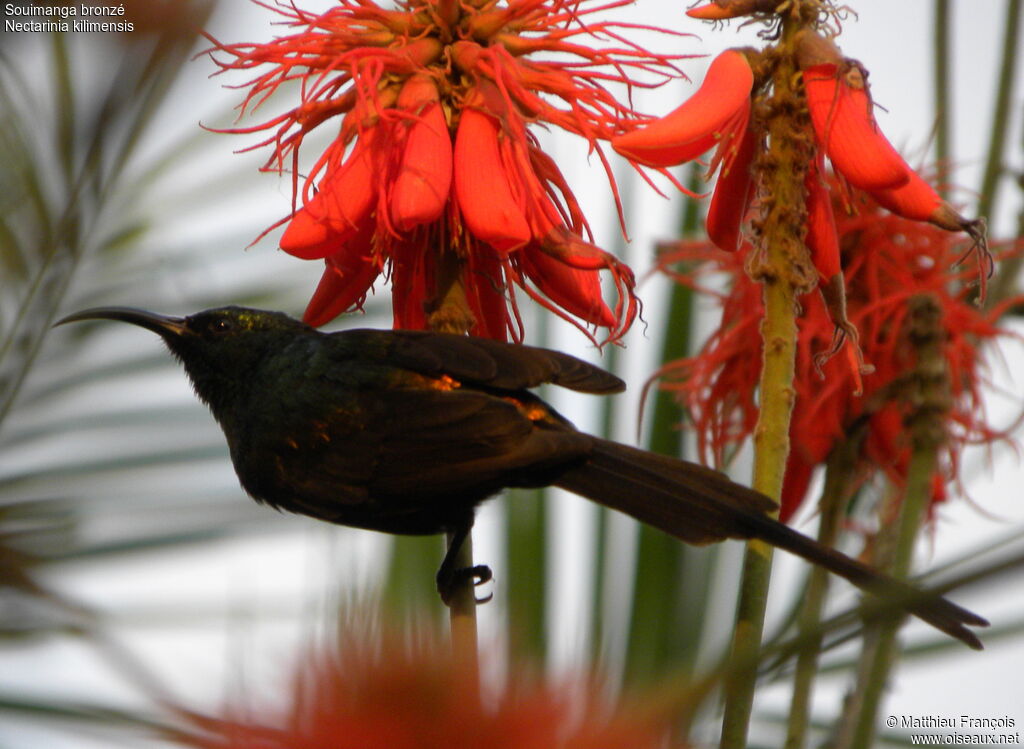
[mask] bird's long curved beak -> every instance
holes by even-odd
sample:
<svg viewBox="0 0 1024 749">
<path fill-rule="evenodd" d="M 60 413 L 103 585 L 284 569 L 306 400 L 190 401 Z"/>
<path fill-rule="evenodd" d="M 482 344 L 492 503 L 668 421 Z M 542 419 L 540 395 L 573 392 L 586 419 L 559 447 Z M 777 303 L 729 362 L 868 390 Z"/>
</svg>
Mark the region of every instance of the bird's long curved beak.
<svg viewBox="0 0 1024 749">
<path fill-rule="evenodd" d="M 120 321 L 136 325 L 154 332 L 166 338 L 179 336 L 187 331 L 184 318 L 166 316 L 140 309 L 127 307 L 98 307 L 80 311 L 67 316 L 56 322 L 55 326 L 73 322 L 100 319 Z"/>
</svg>

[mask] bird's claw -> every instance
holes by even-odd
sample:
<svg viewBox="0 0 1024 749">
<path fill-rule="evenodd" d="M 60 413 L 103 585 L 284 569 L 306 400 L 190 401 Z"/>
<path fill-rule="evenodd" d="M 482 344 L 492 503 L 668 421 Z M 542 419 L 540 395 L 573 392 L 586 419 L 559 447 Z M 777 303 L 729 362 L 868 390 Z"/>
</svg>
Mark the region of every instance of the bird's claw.
<svg viewBox="0 0 1024 749">
<path fill-rule="evenodd" d="M 452 570 L 448 575 L 443 576 L 439 574 L 437 580 L 437 587 L 442 600 L 446 605 L 451 606 L 457 589 L 468 580 L 472 581 L 473 588 L 482 585 L 492 580 L 492 572 L 489 566 L 480 564 L 470 567 L 464 567 Z M 480 605 L 493 599 L 493 593 L 480 598 L 475 598 L 475 603 Z"/>
</svg>

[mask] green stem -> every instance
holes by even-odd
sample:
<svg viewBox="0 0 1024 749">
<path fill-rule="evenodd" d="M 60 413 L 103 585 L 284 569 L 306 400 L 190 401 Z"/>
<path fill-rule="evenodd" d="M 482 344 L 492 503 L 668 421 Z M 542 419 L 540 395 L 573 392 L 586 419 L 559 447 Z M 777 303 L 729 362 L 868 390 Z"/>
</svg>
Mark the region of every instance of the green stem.
<svg viewBox="0 0 1024 749">
<path fill-rule="evenodd" d="M 889 675 L 898 658 L 899 650 L 897 638 L 900 619 L 889 617 L 870 628 L 865 636 L 865 657 L 862 662 L 863 688 L 857 718 L 854 725 L 850 745 L 851 749 L 869 749 L 875 744 L 877 713 L 886 689 Z M 931 493 L 932 481 L 937 462 L 936 450 L 933 446 L 915 449 L 911 462 L 900 515 L 892 573 L 895 577 L 906 578 L 910 570 L 917 537 Z"/>
<path fill-rule="evenodd" d="M 932 494 L 932 480 L 938 464 L 938 453 L 944 441 L 945 419 L 950 407 L 949 376 L 943 350 L 944 330 L 941 323 L 942 310 L 931 296 L 917 296 L 909 299 L 909 320 L 908 339 L 916 354 L 916 365 L 906 379 L 907 385 L 904 399 L 913 408 L 904 421 L 911 440 L 912 453 L 896 529 L 895 545 L 888 564 L 877 564 L 884 570 L 887 566 L 894 577 L 905 579 L 910 574 L 918 535 Z M 867 627 L 859 672 L 858 685 L 850 712 L 848 741 L 839 741 L 839 748 L 868 749 L 874 745 L 877 712 L 884 694 L 889 675 L 899 655 L 897 634 L 902 616 L 894 613 Z"/>
<path fill-rule="evenodd" d="M 994 280 L 987 296 L 987 305 L 990 309 L 1013 294 L 1017 293 L 1019 275 L 1024 264 L 1024 256 L 1020 253 L 1016 253 L 1002 261 L 998 275 Z M 1016 33 L 1011 36 L 1011 28 L 1008 26 L 1004 49 L 1003 74 L 1000 79 L 998 100 L 1009 99 L 1012 81 L 1007 79 L 1007 64 L 1013 64 L 1006 59 L 1007 54 L 1015 58 Z M 1002 140 L 1006 132 L 1000 132 L 998 143 L 995 139 L 996 129 L 993 122 L 993 139 L 990 144 L 989 153 L 989 166 L 994 160 L 1000 165 L 1003 151 Z M 988 192 L 982 192 L 978 215 L 989 216 L 992 203 Z M 1019 3 L 1014 0 L 1008 11 L 1009 20 L 1013 20 L 1015 29 L 1019 10 Z M 1017 236 L 1021 236 L 1021 229 L 1024 225 L 1024 210 L 1019 214 Z M 1018 186 L 1024 189 L 1024 176 L 1018 175 Z M 998 173 L 998 166 L 992 168 L 994 183 Z M 990 170 L 986 168 L 986 178 Z M 997 110 L 996 118 L 1000 116 Z"/>
<path fill-rule="evenodd" d="M 796 315 L 798 296 L 812 288 L 817 278 L 801 236 L 806 222 L 804 179 L 812 148 L 806 116 L 801 114 L 797 69 L 792 51 L 797 32 L 816 18 L 816 6 L 797 3 L 782 21 L 778 61 L 772 74 L 773 97 L 766 102 L 769 151 L 758 160 L 757 168 L 762 176 L 763 216 L 757 228 L 760 232 L 759 253 L 749 265 L 753 276 L 763 281 L 765 316 L 762 327 L 763 361 L 759 390 L 760 412 L 754 435 L 754 459 L 753 488 L 776 500 L 780 499 L 789 447 L 789 429 L 795 394 L 793 386 L 797 334 Z M 755 539 L 746 545 L 729 672 L 725 686 L 725 705 L 721 742 L 722 749 L 741 749 L 745 747 L 757 676 L 757 654 L 761 643 L 771 567 L 772 546 Z"/>
<path fill-rule="evenodd" d="M 816 566 L 812 568 L 797 622 L 799 636 L 805 639 L 805 645 L 800 649 L 796 663 L 785 749 L 801 749 L 805 746 L 810 714 L 810 705 L 823 637 L 821 624 L 829 583 L 829 573 L 823 568 Z M 817 538 L 824 546 L 835 547 L 844 514 L 850 486 L 856 469 L 855 460 L 861 444 L 860 435 L 854 435 L 834 449 L 827 462 L 825 484 L 819 505 L 821 514 Z"/>
<path fill-rule="evenodd" d="M 949 42 L 949 29 L 950 9 L 949 0 L 935 0 L 934 42 L 935 108 L 935 137 L 936 155 L 940 170 L 945 171 L 951 162 L 950 153 L 951 130 L 949 114 L 952 110 L 951 102 L 950 75 L 951 53 Z M 941 190 L 944 198 L 948 190 L 944 185 Z"/>
<path fill-rule="evenodd" d="M 978 216 L 991 216 L 995 208 L 998 180 L 1003 170 L 1003 159 L 1007 126 L 1009 121 L 1009 109 L 1012 92 L 1016 62 L 1021 11 L 1021 0 L 1008 0 L 1002 52 L 1002 65 L 998 84 L 986 165 L 980 191 Z"/>
<path fill-rule="evenodd" d="M 678 540 L 642 524 L 638 531 L 633 598 L 624 672 L 626 682 L 648 684 L 663 676 L 670 663 L 674 667 L 684 660 L 692 666 L 700 634 L 703 591 L 683 590 L 684 565 L 688 556 L 685 547 Z M 685 357 L 689 351 L 692 319 L 693 291 L 684 284 L 672 284 L 668 302 L 659 363 L 664 364 Z M 669 391 L 659 388 L 652 394 L 651 426 L 647 441 L 648 450 L 678 458 L 682 453 L 682 431 L 679 427 L 684 415 L 680 405 Z M 697 201 L 687 200 L 684 206 L 680 224 L 680 237 L 695 237 L 698 222 Z M 685 181 L 695 192 L 700 190 L 700 171 L 691 165 Z"/>
</svg>

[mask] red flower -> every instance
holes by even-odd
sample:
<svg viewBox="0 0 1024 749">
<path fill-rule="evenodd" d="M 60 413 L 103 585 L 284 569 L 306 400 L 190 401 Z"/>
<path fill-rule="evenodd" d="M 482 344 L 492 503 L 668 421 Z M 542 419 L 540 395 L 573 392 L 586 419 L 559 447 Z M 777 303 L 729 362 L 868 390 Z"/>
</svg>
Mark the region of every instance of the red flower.
<svg viewBox="0 0 1024 749">
<path fill-rule="evenodd" d="M 855 61 L 845 58 L 832 41 L 812 32 L 804 32 L 801 37 L 798 54 L 809 112 L 818 146 L 829 158 L 834 168 L 848 184 L 866 191 L 876 202 L 897 215 L 917 221 L 926 221 L 947 231 L 968 233 L 972 240 L 972 248 L 979 260 L 980 297 L 984 299 L 986 282 L 992 271 L 992 264 L 986 241 L 986 227 L 983 219 L 968 220 L 942 199 L 931 185 L 913 170 L 890 143 L 875 121 L 866 71 Z"/>
<path fill-rule="evenodd" d="M 303 661 L 290 688 L 274 690 L 276 704 L 253 711 L 232 704 L 225 719 L 188 714 L 193 727 L 176 731 L 172 738 L 180 745 L 203 749 L 443 749 L 454 747 L 477 747 L 491 749 L 650 749 L 664 747 L 672 726 L 667 711 L 647 708 L 630 710 L 609 705 L 595 679 L 547 685 L 514 673 L 507 686 L 481 700 L 474 681 L 456 667 L 447 646 L 409 643 L 409 639 L 394 636 L 354 639 L 337 652 L 315 652 Z"/>
<path fill-rule="evenodd" d="M 621 25 L 606 21 L 584 23 L 583 17 L 610 6 L 583 7 L 569 0 L 517 0 L 506 5 L 402 0 L 393 11 L 364 0 L 341 0 L 339 5 L 317 16 L 280 1 L 272 7 L 296 32 L 262 44 L 216 44 L 222 70 L 270 68 L 252 80 L 242 110 L 259 107 L 283 82 L 299 81 L 301 104 L 252 128 L 236 128 L 228 132 L 272 131 L 261 144 L 274 148 L 264 170 L 292 172 L 295 199 L 280 248 L 302 259 L 324 259 L 328 267 L 306 313 L 307 322 L 318 325 L 361 303 L 379 273 L 390 270 L 396 326 L 424 327 L 436 290 L 439 256 L 452 252 L 459 260 L 461 284 L 475 320 L 474 333 L 492 337 L 521 336 L 512 283 L 575 324 L 607 327 L 612 340 L 622 335 L 638 313 L 630 269 L 590 242 L 589 227 L 564 177 L 527 128 L 530 122 L 548 123 L 582 136 L 603 161 L 614 192 L 614 181 L 600 146 L 636 114 L 606 91 L 608 81 L 636 85 L 628 71 L 672 71 L 670 59 L 629 45 L 595 50 L 576 41 L 586 35 L 618 37 Z M 298 151 L 306 135 L 330 119 L 340 117 L 339 134 L 299 184 Z M 600 272 L 609 271 L 619 296 L 614 312 L 601 297 Z M 533 60 L 533 53 L 560 53 L 560 61 Z"/>
<path fill-rule="evenodd" d="M 693 18 L 716 21 L 725 20 L 743 16 L 761 13 L 775 13 L 778 6 L 777 0 L 714 0 L 707 4 L 692 8 L 686 11 L 687 15 Z"/>
<path fill-rule="evenodd" d="M 861 377 L 856 366 L 850 366 L 854 349 L 846 347 L 847 357 L 823 362 L 821 354 L 831 349 L 835 339 L 833 319 L 820 296 L 812 293 L 801 300 L 795 383 L 797 399 L 791 426 L 791 449 L 782 501 L 782 519 L 790 517 L 804 499 L 813 468 L 824 462 L 836 444 L 848 437 L 857 423 L 866 429 L 861 454 L 864 477 L 879 468 L 896 485 L 904 484 L 911 450 L 902 422 L 910 407 L 894 393 L 895 383 L 914 366 L 913 352 L 904 340 L 909 300 L 916 295 L 930 294 L 942 307 L 946 341 L 944 348 L 953 396 L 939 472 L 935 475 L 935 501 L 945 498 L 945 484 L 957 478 L 959 453 L 964 445 L 990 442 L 1006 436 L 988 424 L 980 403 L 985 371 L 980 346 L 1010 334 L 998 327 L 998 319 L 1013 299 L 985 312 L 969 301 L 970 271 L 955 268 L 962 251 L 952 234 L 886 212 L 865 193 L 850 193 L 858 214 L 836 211 L 834 222 L 831 202 L 812 207 L 811 230 L 820 214 L 826 233 L 836 230 L 832 240 L 841 248 L 849 318 L 860 332 L 860 346 L 874 370 Z M 703 459 L 722 465 L 752 432 L 757 418 L 756 392 L 761 359 L 759 327 L 763 313 L 761 288 L 745 274 L 741 253 L 715 254 L 714 266 L 731 274 L 733 288 L 721 297 L 722 324 L 695 357 L 670 364 L 663 371 L 663 386 L 676 392 L 693 417 Z M 663 257 L 663 264 L 708 258 L 708 246 L 682 242 Z M 823 196 L 830 197 L 822 181 Z"/>
</svg>

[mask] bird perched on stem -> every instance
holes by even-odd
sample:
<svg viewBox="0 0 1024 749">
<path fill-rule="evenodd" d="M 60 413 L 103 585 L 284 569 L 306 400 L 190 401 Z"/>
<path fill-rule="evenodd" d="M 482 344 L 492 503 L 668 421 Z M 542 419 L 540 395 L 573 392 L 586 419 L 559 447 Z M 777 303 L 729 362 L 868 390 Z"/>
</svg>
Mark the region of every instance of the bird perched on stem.
<svg viewBox="0 0 1024 749">
<path fill-rule="evenodd" d="M 472 526 L 476 505 L 506 487 L 558 486 L 627 514 L 691 544 L 706 544 L 730 538 L 761 539 L 824 567 L 870 593 L 895 599 L 902 608 L 974 648 L 982 646 L 966 625 L 987 626 L 986 620 L 940 597 L 895 580 L 809 538 L 766 515 L 775 502 L 709 468 L 583 434 L 528 389 L 548 382 L 585 393 L 606 394 L 622 391 L 623 381 L 602 369 L 560 352 L 472 337 L 419 331 L 355 330 L 325 334 L 281 313 L 234 307 L 216 308 L 178 319 L 122 306 L 79 311 L 57 323 L 109 318 L 157 332 L 184 367 L 199 398 L 208 405 L 224 432 L 241 486 L 259 502 L 333 523 L 397 534 L 453 534 L 436 579 L 443 599 L 463 575 L 482 583 L 491 576 L 486 565 L 460 570 L 452 560 Z"/>
</svg>

